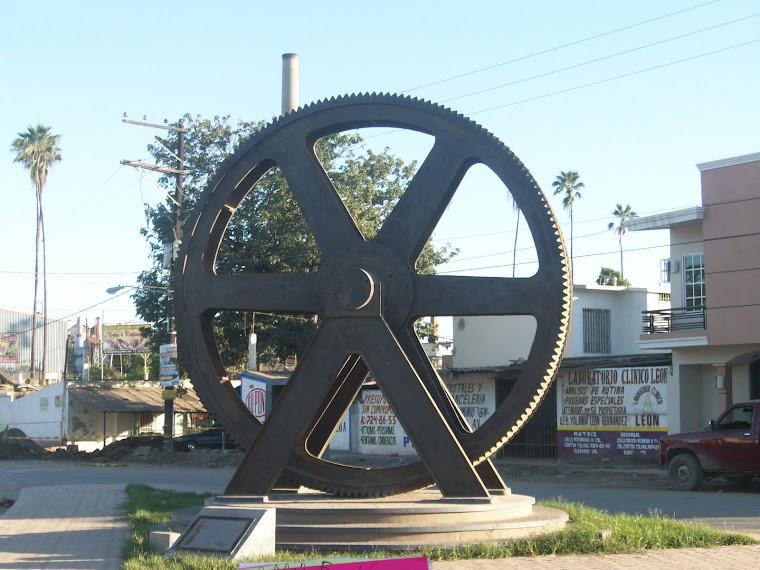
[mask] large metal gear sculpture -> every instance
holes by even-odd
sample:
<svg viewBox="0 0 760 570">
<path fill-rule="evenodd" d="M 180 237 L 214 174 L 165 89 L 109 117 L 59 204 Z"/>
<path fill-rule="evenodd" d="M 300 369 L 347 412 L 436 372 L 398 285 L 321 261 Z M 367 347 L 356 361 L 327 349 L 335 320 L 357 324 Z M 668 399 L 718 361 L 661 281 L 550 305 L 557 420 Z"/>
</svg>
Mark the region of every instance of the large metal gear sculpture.
<svg viewBox="0 0 760 570">
<path fill-rule="evenodd" d="M 248 453 L 227 488 L 226 494 L 268 495 L 276 486 L 297 484 L 343 496 L 387 496 L 436 484 L 445 497 L 486 497 L 506 487 L 488 458 L 515 435 L 542 400 L 559 367 L 569 324 L 572 292 L 564 240 L 550 205 L 529 172 L 509 149 L 477 124 L 441 106 L 406 97 L 386 95 L 353 95 L 309 105 L 274 121 L 244 144 L 226 163 L 202 195 L 184 231 L 175 280 L 177 334 L 182 360 L 203 403 Z M 471 277 L 418 274 L 413 267 L 469 167 L 484 164 L 505 184 L 528 223 L 538 259 L 538 271 L 530 278 Z M 473 432 L 426 356 L 412 328 L 416 319 L 432 315 L 533 315 L 537 325 L 532 349 L 511 392 L 489 419 Z M 329 134 L 365 127 L 391 127 L 433 135 L 434 146 L 375 238 L 365 241 L 314 153 L 315 141 Z M 321 250 L 324 262 L 318 272 L 300 273 L 221 275 L 214 270 L 217 252 L 230 218 L 253 185 L 272 167 L 279 166 Z M 212 319 L 219 310 L 318 314 L 318 330 L 263 425 L 248 411 L 229 381 L 214 338 Z M 363 468 L 339 464 L 320 458 L 330 438 L 371 372 L 419 454 L 419 462 L 388 468 Z"/>
</svg>

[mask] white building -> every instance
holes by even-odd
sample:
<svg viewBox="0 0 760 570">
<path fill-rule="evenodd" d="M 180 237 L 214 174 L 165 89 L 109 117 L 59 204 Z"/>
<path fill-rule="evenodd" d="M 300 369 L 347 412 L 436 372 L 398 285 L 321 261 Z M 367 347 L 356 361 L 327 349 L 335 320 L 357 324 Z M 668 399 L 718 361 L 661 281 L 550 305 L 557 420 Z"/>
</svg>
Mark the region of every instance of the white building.
<svg viewBox="0 0 760 570">
<path fill-rule="evenodd" d="M 643 350 L 639 345 L 643 312 L 668 309 L 670 305 L 670 290 L 667 285 L 655 290 L 621 286 L 575 285 L 571 322 L 565 354 L 554 384 L 531 419 L 503 452 L 509 455 L 528 457 L 555 457 L 566 458 L 579 455 L 626 455 L 635 452 L 655 453 L 660 432 L 667 430 L 667 385 L 670 368 L 670 351 L 654 353 Z M 492 316 L 488 317 L 455 317 L 453 366 L 449 373 L 462 381 L 475 382 L 486 387 L 493 386 L 497 407 L 509 397 L 509 392 L 522 371 L 522 364 L 529 356 L 536 329 L 535 318 L 528 316 Z"/>
</svg>

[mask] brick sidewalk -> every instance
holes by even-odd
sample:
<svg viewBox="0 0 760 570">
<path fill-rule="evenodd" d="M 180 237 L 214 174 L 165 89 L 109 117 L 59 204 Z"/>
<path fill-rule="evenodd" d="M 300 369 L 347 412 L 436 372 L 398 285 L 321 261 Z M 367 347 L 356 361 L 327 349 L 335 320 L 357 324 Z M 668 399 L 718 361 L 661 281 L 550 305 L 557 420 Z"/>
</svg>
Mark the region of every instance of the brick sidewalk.
<svg viewBox="0 0 760 570">
<path fill-rule="evenodd" d="M 637 554 L 595 555 L 549 556 L 530 558 L 517 558 L 494 560 L 473 560 L 442 562 L 435 562 L 433 566 L 434 570 L 550 570 L 608 570 L 612 567 L 616 570 L 665 570 L 684 569 L 695 570 L 736 569 L 747 570 L 760 567 L 760 544 L 750 546 L 734 546 L 705 549 L 699 548 L 658 550 Z"/>
<path fill-rule="evenodd" d="M 124 485 L 62 485 L 23 489 L 18 500 L 0 519 L 0 569 L 70 570 L 118 570 L 121 566 L 121 550 L 125 541 L 128 525 L 119 518 L 122 512 L 122 504 L 125 500 Z"/>
</svg>

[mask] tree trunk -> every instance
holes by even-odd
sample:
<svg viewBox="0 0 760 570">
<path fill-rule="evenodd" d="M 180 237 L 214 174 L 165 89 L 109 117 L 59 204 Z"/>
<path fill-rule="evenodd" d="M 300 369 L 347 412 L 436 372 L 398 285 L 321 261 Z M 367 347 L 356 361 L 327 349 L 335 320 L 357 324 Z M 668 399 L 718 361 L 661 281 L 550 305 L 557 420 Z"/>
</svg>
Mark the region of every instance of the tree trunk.
<svg viewBox="0 0 760 570">
<path fill-rule="evenodd" d="M 37 325 L 37 311 L 36 311 L 38 295 L 39 267 L 39 254 L 41 235 L 41 224 L 39 198 L 38 192 L 36 195 L 36 219 L 37 223 L 36 236 L 35 259 L 34 286 L 32 321 L 30 367 L 30 378 L 33 379 L 36 377 L 36 347 Z"/>
<path fill-rule="evenodd" d="M 41 385 L 47 384 L 46 373 L 47 341 L 48 337 L 47 318 L 47 291 L 46 268 L 46 242 L 44 220 L 42 204 L 42 197 L 40 191 L 40 222 L 42 233 L 42 260 L 43 282 L 43 321 L 42 325 L 43 329 L 42 357 L 41 364 Z"/>
<path fill-rule="evenodd" d="M 571 270 L 571 283 L 575 282 L 574 281 L 574 270 L 573 247 L 573 215 L 572 202 L 569 208 L 570 226 L 570 248 Z"/>
<path fill-rule="evenodd" d="M 517 213 L 517 218 L 515 235 L 513 251 L 513 268 L 512 277 L 515 278 L 516 256 L 518 237 L 519 230 L 520 212 L 518 208 Z"/>
<path fill-rule="evenodd" d="M 621 274 L 621 278 L 624 278 L 623 261 L 622 237 L 622 234 L 619 235 L 620 253 L 620 264 L 621 268 L 620 272 Z"/>
</svg>

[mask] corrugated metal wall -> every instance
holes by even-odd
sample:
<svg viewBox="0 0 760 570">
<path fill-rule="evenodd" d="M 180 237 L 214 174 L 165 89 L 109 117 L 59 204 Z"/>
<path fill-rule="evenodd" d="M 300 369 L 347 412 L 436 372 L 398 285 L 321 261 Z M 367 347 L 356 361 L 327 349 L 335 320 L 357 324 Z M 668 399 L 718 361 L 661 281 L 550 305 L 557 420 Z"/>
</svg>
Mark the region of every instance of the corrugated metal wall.
<svg viewBox="0 0 760 570">
<path fill-rule="evenodd" d="M 5 374 L 14 376 L 21 371 L 26 379 L 29 374 L 31 355 L 32 325 L 32 314 L 6 309 L 0 309 L 0 335 L 5 336 L 14 334 L 18 335 L 18 349 L 15 356 L 0 355 L 0 368 Z M 48 374 L 58 374 L 59 379 L 63 378 L 64 365 L 65 361 L 68 324 L 66 320 L 59 320 L 48 318 L 47 327 L 47 354 L 46 367 Z M 36 353 L 37 366 L 41 366 L 43 338 L 42 316 L 38 315 L 36 335 Z"/>
</svg>

